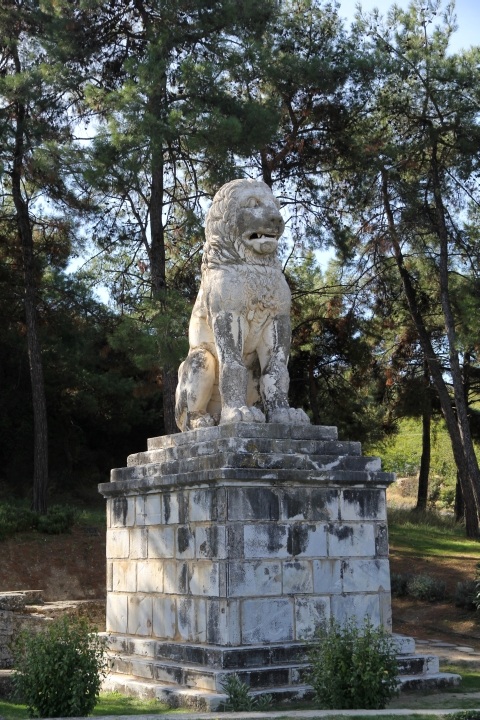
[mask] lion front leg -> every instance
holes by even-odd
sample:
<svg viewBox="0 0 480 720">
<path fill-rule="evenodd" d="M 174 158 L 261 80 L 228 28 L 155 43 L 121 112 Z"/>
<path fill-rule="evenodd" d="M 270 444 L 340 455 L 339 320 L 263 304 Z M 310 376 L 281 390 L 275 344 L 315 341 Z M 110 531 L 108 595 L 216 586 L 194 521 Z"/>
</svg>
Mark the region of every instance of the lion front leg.
<svg viewBox="0 0 480 720">
<path fill-rule="evenodd" d="M 258 408 L 247 405 L 247 395 L 249 379 L 249 372 L 245 364 L 243 355 L 244 339 L 246 335 L 246 322 L 240 315 L 233 313 L 223 313 L 216 316 L 213 322 L 214 335 L 219 364 L 219 386 L 222 408 L 220 419 L 220 424 L 224 424 L 236 422 L 265 422 L 265 415 Z"/>
<path fill-rule="evenodd" d="M 178 373 L 178 383 L 176 391 L 175 417 L 178 427 L 183 431 L 215 425 L 214 419 L 207 411 L 207 407 L 210 401 L 215 381 L 216 362 L 212 353 L 205 348 L 200 347 L 191 350 L 185 361 L 181 364 Z"/>
<path fill-rule="evenodd" d="M 288 316 L 280 316 L 279 318 L 273 319 L 262 335 L 262 340 L 257 350 L 261 367 L 260 390 L 269 423 L 298 424 L 309 424 L 310 420 L 302 409 L 291 408 L 288 401 L 289 375 L 287 366 L 290 347 L 291 328 Z"/>
</svg>

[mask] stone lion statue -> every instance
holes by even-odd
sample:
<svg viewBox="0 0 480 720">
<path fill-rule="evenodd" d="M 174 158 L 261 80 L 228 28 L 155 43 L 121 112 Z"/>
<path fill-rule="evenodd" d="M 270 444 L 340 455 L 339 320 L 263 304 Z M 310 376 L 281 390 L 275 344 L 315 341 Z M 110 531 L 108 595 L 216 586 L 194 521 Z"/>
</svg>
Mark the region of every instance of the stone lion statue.
<svg viewBox="0 0 480 720">
<path fill-rule="evenodd" d="M 240 179 L 227 183 L 216 193 L 206 219 L 201 285 L 192 313 L 189 329 L 189 354 L 179 369 L 176 396 L 176 422 L 182 431 L 229 422 L 251 422 L 310 423 L 303 410 L 290 408 L 288 402 L 289 377 L 287 367 L 291 338 L 290 315 L 291 296 L 277 254 L 278 241 L 284 230 L 284 223 L 277 202 L 267 184 L 254 180 Z"/>
</svg>

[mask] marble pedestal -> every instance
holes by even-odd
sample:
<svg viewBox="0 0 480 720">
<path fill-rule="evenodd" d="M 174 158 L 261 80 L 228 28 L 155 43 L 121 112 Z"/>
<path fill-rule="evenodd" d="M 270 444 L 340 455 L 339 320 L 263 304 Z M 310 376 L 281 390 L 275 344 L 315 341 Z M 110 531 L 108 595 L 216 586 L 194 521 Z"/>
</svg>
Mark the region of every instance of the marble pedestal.
<svg viewBox="0 0 480 720">
<path fill-rule="evenodd" d="M 303 697 L 310 691 L 305 681 L 307 643 L 319 623 L 355 617 L 391 628 L 391 612 L 385 489 L 394 476 L 380 471 L 380 460 L 361 456 L 360 443 L 338 441 L 335 427 L 237 423 L 150 439 L 147 451 L 130 456 L 126 468 L 112 470 L 111 481 L 98 488 L 107 499 L 107 631 L 114 668 L 105 685 L 111 689 L 165 700 L 171 704 L 215 710 L 224 701 L 223 686 L 228 674 L 235 673 L 255 691 L 272 693 L 279 697 Z"/>
</svg>

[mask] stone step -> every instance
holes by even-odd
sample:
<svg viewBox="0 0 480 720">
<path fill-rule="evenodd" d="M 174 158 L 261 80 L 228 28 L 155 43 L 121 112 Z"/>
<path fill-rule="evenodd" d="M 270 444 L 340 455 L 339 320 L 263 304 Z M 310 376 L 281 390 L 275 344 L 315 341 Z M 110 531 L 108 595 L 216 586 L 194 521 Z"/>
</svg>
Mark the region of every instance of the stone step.
<svg viewBox="0 0 480 720">
<path fill-rule="evenodd" d="M 152 438 L 148 439 L 148 449 L 156 449 L 174 447 L 185 445 L 192 446 L 201 443 L 221 440 L 225 438 L 252 438 L 259 439 L 266 438 L 270 440 L 325 440 L 336 441 L 338 437 L 337 427 L 331 426 L 303 425 L 292 425 L 268 423 L 228 423 L 230 424 L 217 426 Z"/>
<path fill-rule="evenodd" d="M 27 605 L 38 604 L 43 604 L 43 590 L 25 590 L 23 591 L 4 591 L 0 592 L 0 610 L 9 611 L 23 611 Z"/>
<path fill-rule="evenodd" d="M 262 438 L 236 438 L 226 437 L 215 441 L 203 442 L 195 444 L 166 447 L 155 441 L 163 438 L 154 438 L 147 441 L 147 450 L 130 455 L 132 464 L 141 454 L 145 457 L 154 457 L 153 461 L 162 460 L 169 461 L 214 455 L 219 451 L 232 451 L 245 454 L 267 453 L 272 452 L 284 455 L 290 455 L 294 454 L 305 455 L 323 454 L 336 456 L 343 455 L 361 456 L 361 443 L 357 442 L 347 441 L 313 439 L 303 440 Z"/>
<path fill-rule="evenodd" d="M 287 455 L 296 454 L 306 455 L 315 454 L 342 455 L 351 455 L 360 456 L 362 452 L 361 442 L 349 441 L 314 439 L 303 440 L 260 438 L 233 438 L 227 437 L 215 441 L 169 447 L 164 447 L 156 443 L 157 438 L 147 440 L 147 453 L 155 452 L 162 453 L 165 459 L 182 459 L 192 457 L 212 455 L 219 451 L 233 451 L 248 454 L 254 454 L 260 452 L 274 452 Z M 134 457 L 140 453 L 135 453 L 130 457 Z"/>
<path fill-rule="evenodd" d="M 13 691 L 13 670 L 9 669 L 0 669 L 0 699 L 9 699 Z"/>
<path fill-rule="evenodd" d="M 114 673 L 133 676 L 140 679 L 154 680 L 163 683 L 218 692 L 222 692 L 224 684 L 228 675 L 235 674 L 252 689 L 270 689 L 281 686 L 295 685 L 304 681 L 309 665 L 306 659 L 267 665 L 244 667 L 216 667 L 165 658 L 148 658 L 130 654 L 125 655 L 114 653 L 111 666 Z M 429 655 L 399 656 L 399 674 L 401 682 L 403 677 L 410 678 L 439 676 L 439 661 L 437 656 Z"/>
<path fill-rule="evenodd" d="M 381 462 L 379 458 L 358 456 L 282 454 L 273 452 L 255 454 L 231 452 L 219 452 L 214 455 L 191 457 L 181 460 L 161 461 L 162 451 L 151 451 L 129 456 L 127 467 L 142 467 L 156 465 L 156 472 L 165 475 L 180 473 L 189 473 L 222 468 L 235 468 L 270 469 L 328 471 L 336 470 L 377 471 L 381 470 Z"/>
<path fill-rule="evenodd" d="M 455 687 L 459 685 L 461 681 L 461 676 L 456 674 L 443 672 L 414 675 L 403 675 L 398 677 L 400 688 L 400 692 L 419 692 L 439 690 Z"/>
<path fill-rule="evenodd" d="M 126 695 L 151 699 L 155 698 L 173 708 L 179 707 L 193 709 L 197 711 L 212 712 L 223 709 L 228 697 L 223 693 L 217 693 L 197 688 L 188 688 L 160 683 L 154 680 L 139 680 L 131 676 L 112 673 L 106 677 L 103 686 L 104 691 L 116 691 Z M 446 688 L 457 686 L 461 680 L 459 675 L 438 672 L 430 675 L 403 676 L 398 678 L 400 692 L 432 692 Z M 308 685 L 299 683 L 293 686 L 287 686 L 251 691 L 251 696 L 256 697 L 266 694 L 271 695 L 273 703 L 292 701 L 313 700 L 313 689 Z"/>
<path fill-rule="evenodd" d="M 131 481 L 140 482 L 139 488 L 149 492 L 159 487 L 174 486 L 178 487 L 186 484 L 228 480 L 252 482 L 253 481 L 295 482 L 316 483 L 321 485 L 326 483 L 344 485 L 360 484 L 373 485 L 388 485 L 394 481 L 395 475 L 391 473 L 368 469 L 360 470 L 319 469 L 311 464 L 300 468 L 296 467 L 285 469 L 285 464 L 281 467 L 228 467 L 208 468 L 185 472 L 166 472 L 165 464 L 152 463 L 147 465 L 112 469 L 110 478 L 112 482 L 99 485 L 99 490 L 105 497 L 109 497 L 112 493 L 117 494 L 126 489 Z M 115 488 L 111 488 L 111 483 L 118 483 Z"/>
</svg>

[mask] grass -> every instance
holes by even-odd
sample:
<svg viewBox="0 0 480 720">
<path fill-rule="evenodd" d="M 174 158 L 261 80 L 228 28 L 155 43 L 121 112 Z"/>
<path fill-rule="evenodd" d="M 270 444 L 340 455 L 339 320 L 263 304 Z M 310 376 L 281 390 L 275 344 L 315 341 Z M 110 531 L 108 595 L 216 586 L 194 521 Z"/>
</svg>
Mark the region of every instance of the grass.
<svg viewBox="0 0 480 720">
<path fill-rule="evenodd" d="M 160 702 L 155 700 L 143 700 L 136 698 L 124 696 L 119 693 L 102 693 L 98 703 L 93 712 L 93 716 L 147 715 L 160 715 L 166 713 L 178 713 L 187 712 L 184 710 L 175 710 Z M 0 717 L 4 720 L 26 720 L 30 717 L 26 706 L 20 703 L 4 701 L 0 699 Z"/>
<path fill-rule="evenodd" d="M 389 532 L 389 539 L 391 547 L 407 556 L 427 558 L 443 557 L 448 556 L 467 557 L 480 559 L 480 541 L 466 539 L 464 527 L 454 522 L 453 518 L 430 511 L 420 513 L 414 510 L 395 508 L 389 508 L 388 514 Z"/>
</svg>

